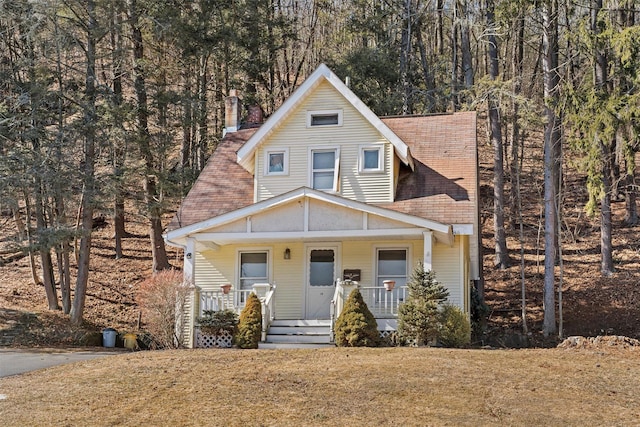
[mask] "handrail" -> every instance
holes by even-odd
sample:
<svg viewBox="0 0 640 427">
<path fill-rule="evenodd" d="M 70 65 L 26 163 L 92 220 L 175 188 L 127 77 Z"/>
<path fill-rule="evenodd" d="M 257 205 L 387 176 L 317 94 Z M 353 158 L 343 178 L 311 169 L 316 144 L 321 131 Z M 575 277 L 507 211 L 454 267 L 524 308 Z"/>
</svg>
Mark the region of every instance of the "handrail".
<svg viewBox="0 0 640 427">
<path fill-rule="evenodd" d="M 262 307 L 262 324 L 261 341 L 264 342 L 266 341 L 267 333 L 270 325 L 275 316 L 274 317 L 273 303 L 275 296 L 276 284 L 271 284 L 264 297 L 260 298 Z"/>
<path fill-rule="evenodd" d="M 342 301 L 343 289 L 339 278 L 336 283 L 336 288 L 332 299 L 330 305 L 330 342 L 335 342 L 335 336 L 334 332 L 335 328 L 335 323 L 340 312 L 343 307 L 338 307 L 339 300 Z"/>
</svg>

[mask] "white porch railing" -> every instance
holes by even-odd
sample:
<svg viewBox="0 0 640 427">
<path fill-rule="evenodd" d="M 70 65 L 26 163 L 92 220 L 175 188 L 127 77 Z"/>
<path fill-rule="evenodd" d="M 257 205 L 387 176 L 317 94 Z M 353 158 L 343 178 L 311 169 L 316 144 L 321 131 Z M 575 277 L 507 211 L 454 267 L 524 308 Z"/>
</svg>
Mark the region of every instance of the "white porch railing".
<svg viewBox="0 0 640 427">
<path fill-rule="evenodd" d="M 258 296 L 261 302 L 262 310 L 262 341 L 266 341 L 266 336 L 270 325 L 275 317 L 274 305 L 276 284 L 262 283 L 260 284 L 254 284 L 252 289 L 232 289 L 226 294 L 222 290 L 204 291 L 199 291 L 199 316 L 203 316 L 204 311 L 220 311 L 228 309 L 240 313 L 245 306 L 249 294 L 254 293 Z"/>
<path fill-rule="evenodd" d="M 204 291 L 200 291 L 199 306 L 199 315 L 202 316 L 205 310 L 213 311 L 232 310 L 238 313 L 244 308 L 248 295 L 254 291 L 250 289 L 243 289 L 239 290 L 233 289 L 226 294 L 222 290 Z"/>
<path fill-rule="evenodd" d="M 406 286 L 398 287 L 388 291 L 380 287 L 358 287 L 369 309 L 376 318 L 394 318 L 398 316 L 399 307 L 406 299 L 408 294 L 408 290 Z"/>
<path fill-rule="evenodd" d="M 359 289 L 365 303 L 376 319 L 393 318 L 397 318 L 400 306 L 406 299 L 408 295 L 408 288 L 404 286 L 397 287 L 389 291 L 382 287 L 362 286 L 356 282 L 338 280 L 330 308 L 330 338 L 333 343 L 334 339 L 335 323 L 343 308 L 349 293 L 355 288 Z"/>
</svg>

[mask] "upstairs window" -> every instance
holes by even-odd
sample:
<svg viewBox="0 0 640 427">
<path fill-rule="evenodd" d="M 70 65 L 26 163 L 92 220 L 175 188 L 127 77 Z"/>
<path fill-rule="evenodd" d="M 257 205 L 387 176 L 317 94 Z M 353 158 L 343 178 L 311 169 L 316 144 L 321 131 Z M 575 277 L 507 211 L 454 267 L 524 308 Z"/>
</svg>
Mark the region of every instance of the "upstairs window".
<svg viewBox="0 0 640 427">
<path fill-rule="evenodd" d="M 325 191 L 338 192 L 339 151 L 336 147 L 333 149 L 315 149 L 310 151 L 311 174 L 310 179 L 310 184 L 311 188 Z"/>
<path fill-rule="evenodd" d="M 377 146 L 361 146 L 359 153 L 359 172 L 380 172 L 384 171 L 384 153 L 382 144 Z"/>
<path fill-rule="evenodd" d="M 288 170 L 289 156 L 288 149 L 274 149 L 265 151 L 265 157 L 264 161 L 265 165 L 265 175 L 288 175 Z"/>
<path fill-rule="evenodd" d="M 342 110 L 323 110 L 319 111 L 307 111 L 307 127 L 339 126 L 342 126 Z"/>
</svg>

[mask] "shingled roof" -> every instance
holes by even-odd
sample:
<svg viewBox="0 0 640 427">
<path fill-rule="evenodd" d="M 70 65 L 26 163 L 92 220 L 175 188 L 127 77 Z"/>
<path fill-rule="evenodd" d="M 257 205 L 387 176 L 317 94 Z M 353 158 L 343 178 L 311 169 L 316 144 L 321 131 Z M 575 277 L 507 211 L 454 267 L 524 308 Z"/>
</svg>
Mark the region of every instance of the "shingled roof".
<svg viewBox="0 0 640 427">
<path fill-rule="evenodd" d="M 253 176 L 236 162 L 236 151 L 256 132 L 257 128 L 250 128 L 228 133 L 224 137 L 210 158 L 186 197 L 182 202 L 179 209 L 166 229 L 170 231 L 200 222 L 249 205 L 253 203 Z"/>
<path fill-rule="evenodd" d="M 474 224 L 477 213 L 476 201 L 478 196 L 476 125 L 476 112 L 462 112 L 460 113 L 415 117 L 382 118 L 384 123 L 409 146 L 414 160 L 415 171 L 402 168 L 400 175 L 394 203 L 380 206 L 401 212 L 447 224 Z"/>
<path fill-rule="evenodd" d="M 476 215 L 477 183 L 476 158 L 477 154 L 476 139 L 476 112 L 459 113 L 427 116 L 407 116 L 382 118 L 383 122 L 401 139 L 409 146 L 414 162 L 414 171 L 405 166 L 401 167 L 395 202 L 378 206 L 419 217 L 447 224 L 474 224 Z M 225 136 L 203 170 L 168 227 L 169 231 L 190 225 L 251 205 L 253 201 L 253 176 L 237 163 L 236 153 L 257 130 L 253 128 L 230 133 Z"/>
</svg>

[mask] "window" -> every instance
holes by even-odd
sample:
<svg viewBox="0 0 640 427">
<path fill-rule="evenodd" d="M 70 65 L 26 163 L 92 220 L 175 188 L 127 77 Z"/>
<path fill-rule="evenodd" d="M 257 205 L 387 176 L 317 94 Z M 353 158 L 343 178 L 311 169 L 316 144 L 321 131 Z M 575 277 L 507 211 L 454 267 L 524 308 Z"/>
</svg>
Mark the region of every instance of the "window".
<svg viewBox="0 0 640 427">
<path fill-rule="evenodd" d="M 384 169 L 383 163 L 384 157 L 383 145 L 379 145 L 377 146 L 361 146 L 359 154 L 359 172 L 382 172 Z"/>
<path fill-rule="evenodd" d="M 323 110 L 319 111 L 307 111 L 307 127 L 335 126 L 342 126 L 342 110 Z"/>
<path fill-rule="evenodd" d="M 311 181 L 310 186 L 314 189 L 336 192 L 338 191 L 339 152 L 339 149 L 317 149 L 310 152 L 311 174 Z"/>
<path fill-rule="evenodd" d="M 377 249 L 377 273 L 376 286 L 382 287 L 385 280 L 394 280 L 396 283 L 396 287 L 405 286 L 407 281 L 407 257 L 408 249 Z"/>
<path fill-rule="evenodd" d="M 333 249 L 312 249 L 310 255 L 310 263 L 309 286 L 330 286 L 334 284 L 335 266 L 335 258 Z"/>
<path fill-rule="evenodd" d="M 288 173 L 289 154 L 288 149 L 274 149 L 265 151 L 265 171 L 264 175 L 287 175 Z"/>
<path fill-rule="evenodd" d="M 265 250 L 260 252 L 240 252 L 240 285 L 241 289 L 252 289 L 253 284 L 258 283 L 265 283 L 269 282 L 268 273 L 268 266 L 267 262 L 268 258 L 268 254 Z"/>
</svg>

